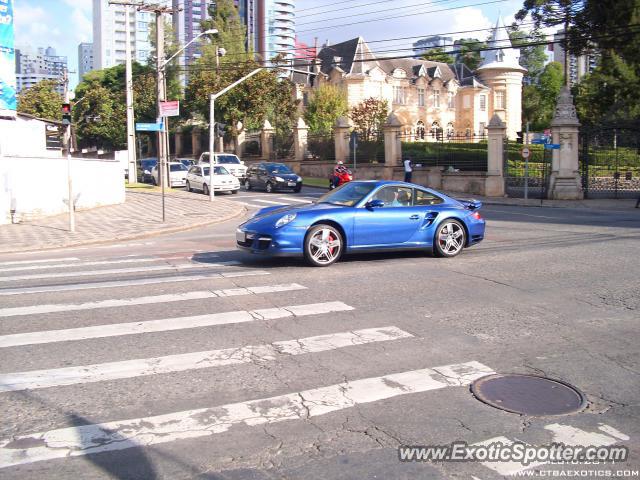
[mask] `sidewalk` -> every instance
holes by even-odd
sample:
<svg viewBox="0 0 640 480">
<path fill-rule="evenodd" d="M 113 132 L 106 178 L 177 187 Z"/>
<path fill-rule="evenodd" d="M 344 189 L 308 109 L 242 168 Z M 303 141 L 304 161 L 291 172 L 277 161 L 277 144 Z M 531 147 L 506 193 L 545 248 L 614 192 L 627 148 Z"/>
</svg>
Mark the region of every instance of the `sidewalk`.
<svg viewBox="0 0 640 480">
<path fill-rule="evenodd" d="M 125 204 L 100 207 L 76 212 L 76 233 L 68 232 L 68 214 L 63 214 L 12 225 L 0 225 L 0 253 L 41 250 L 72 246 L 141 238 L 164 233 L 169 233 L 226 221 L 243 214 L 246 208 L 219 195 L 212 204 L 206 196 L 175 190 L 166 193 L 165 198 L 166 223 L 162 223 L 161 193 L 156 191 L 127 190 Z"/>
<path fill-rule="evenodd" d="M 637 211 L 640 216 L 640 209 L 635 210 L 636 199 L 595 199 L 573 200 L 549 200 L 531 199 L 503 197 L 484 197 L 476 195 L 453 192 L 443 192 L 452 197 L 461 199 L 472 198 L 479 200 L 485 205 L 522 206 L 528 207 L 569 208 L 588 209 L 626 211 Z"/>
</svg>

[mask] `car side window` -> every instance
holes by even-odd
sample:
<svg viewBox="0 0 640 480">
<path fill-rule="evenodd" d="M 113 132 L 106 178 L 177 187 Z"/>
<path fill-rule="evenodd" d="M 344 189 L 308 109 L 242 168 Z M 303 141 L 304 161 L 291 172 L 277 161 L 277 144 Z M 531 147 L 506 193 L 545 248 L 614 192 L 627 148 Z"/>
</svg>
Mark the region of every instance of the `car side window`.
<svg viewBox="0 0 640 480">
<path fill-rule="evenodd" d="M 410 188 L 398 186 L 385 186 L 373 195 L 372 200 L 380 200 L 384 202 L 385 207 L 406 207 L 412 205 L 412 189 Z"/>
<path fill-rule="evenodd" d="M 431 205 L 435 205 L 443 203 L 443 199 L 429 192 L 423 190 L 419 190 L 415 189 L 415 197 L 414 204 L 417 206 Z"/>
</svg>

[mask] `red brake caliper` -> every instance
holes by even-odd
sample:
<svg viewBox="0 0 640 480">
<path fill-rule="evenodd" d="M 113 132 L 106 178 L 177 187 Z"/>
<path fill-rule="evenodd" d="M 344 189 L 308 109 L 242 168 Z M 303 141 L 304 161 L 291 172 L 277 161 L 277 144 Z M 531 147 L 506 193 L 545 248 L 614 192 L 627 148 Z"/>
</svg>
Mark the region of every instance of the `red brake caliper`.
<svg viewBox="0 0 640 480">
<path fill-rule="evenodd" d="M 333 255 L 333 251 L 335 247 L 330 247 L 329 250 L 330 254 Z M 329 242 L 333 242 L 334 240 L 335 239 L 331 236 L 333 235 L 329 235 Z"/>
</svg>

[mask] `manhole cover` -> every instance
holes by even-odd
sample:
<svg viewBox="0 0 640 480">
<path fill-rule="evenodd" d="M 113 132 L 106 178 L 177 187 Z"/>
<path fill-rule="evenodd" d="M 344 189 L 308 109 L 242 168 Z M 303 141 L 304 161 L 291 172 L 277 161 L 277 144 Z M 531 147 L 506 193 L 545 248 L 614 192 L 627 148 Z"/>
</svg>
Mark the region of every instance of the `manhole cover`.
<svg viewBox="0 0 640 480">
<path fill-rule="evenodd" d="M 476 380 L 471 387 L 472 393 L 481 401 L 496 408 L 518 414 L 534 416 L 559 415 L 577 412 L 583 409 L 586 404 L 586 400 L 583 394 L 576 388 L 561 381 L 533 375 L 510 374 L 504 375 L 494 374 Z"/>
</svg>

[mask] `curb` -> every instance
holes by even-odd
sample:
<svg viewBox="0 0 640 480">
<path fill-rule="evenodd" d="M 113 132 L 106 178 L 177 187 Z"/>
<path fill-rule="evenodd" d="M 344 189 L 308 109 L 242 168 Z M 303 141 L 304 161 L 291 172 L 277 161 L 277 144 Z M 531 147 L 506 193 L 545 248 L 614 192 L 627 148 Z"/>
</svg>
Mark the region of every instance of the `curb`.
<svg viewBox="0 0 640 480">
<path fill-rule="evenodd" d="M 80 241 L 67 244 L 47 246 L 35 248 L 29 248 L 4 251 L 0 251 L 0 254 L 25 253 L 56 250 L 83 246 L 102 245 L 115 242 L 132 240 L 136 240 L 174 233 L 186 231 L 225 222 L 241 216 L 248 211 L 245 206 L 241 206 L 237 211 L 224 217 L 187 225 L 172 227 L 156 231 L 134 235 L 128 235 L 102 240 L 95 240 L 84 242 Z"/>
</svg>

